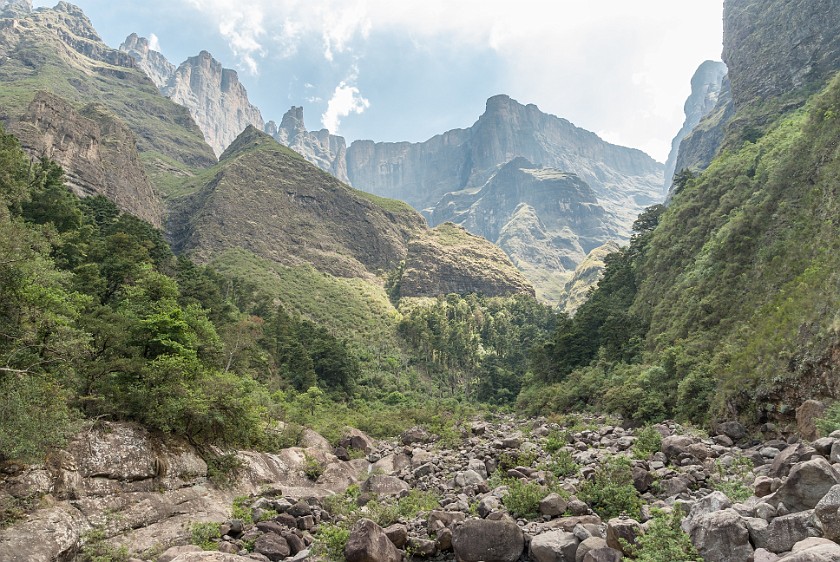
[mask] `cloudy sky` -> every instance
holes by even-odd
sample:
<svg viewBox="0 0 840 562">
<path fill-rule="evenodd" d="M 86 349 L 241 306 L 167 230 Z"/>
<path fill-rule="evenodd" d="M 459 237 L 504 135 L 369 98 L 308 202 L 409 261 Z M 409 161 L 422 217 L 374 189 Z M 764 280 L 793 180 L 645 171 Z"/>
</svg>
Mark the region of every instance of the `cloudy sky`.
<svg viewBox="0 0 840 562">
<path fill-rule="evenodd" d="M 131 31 L 150 38 L 175 65 L 205 48 L 226 66 L 238 69 L 252 102 L 261 108 L 264 118 L 278 120 L 291 105 L 303 106 L 308 129 L 326 128 L 351 140 L 358 139 L 421 141 L 449 129 L 470 126 L 483 111 L 486 99 L 501 92 L 593 131 L 610 142 L 640 148 L 662 162 L 683 119 L 682 109 L 695 68 L 706 59 L 720 60 L 722 0 L 340 0 L 72 0 L 84 10 L 108 45 L 117 47 Z M 56 3 L 35 0 L 36 6 Z"/>
</svg>

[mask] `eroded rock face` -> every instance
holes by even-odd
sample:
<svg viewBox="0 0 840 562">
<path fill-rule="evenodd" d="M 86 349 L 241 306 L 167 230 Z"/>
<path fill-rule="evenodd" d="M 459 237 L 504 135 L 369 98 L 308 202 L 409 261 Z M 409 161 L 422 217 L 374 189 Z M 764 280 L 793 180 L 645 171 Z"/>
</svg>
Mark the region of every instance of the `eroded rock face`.
<svg viewBox="0 0 840 562">
<path fill-rule="evenodd" d="M 135 137 L 128 127 L 101 105 L 91 104 L 79 111 L 58 96 L 45 92 L 37 92 L 25 115 L 12 123 L 11 129 L 19 138 L 23 147 L 35 158 L 45 155 L 60 164 L 65 171 L 67 185 L 79 196 L 103 195 L 111 200 L 122 210 L 145 220 L 158 227 L 162 224 L 162 205 L 145 174 L 137 149 Z"/>
<path fill-rule="evenodd" d="M 350 184 L 347 172 L 346 149 L 346 143 L 343 137 L 331 134 L 326 128 L 318 131 L 307 131 L 304 121 L 303 108 L 293 106 L 283 117 L 279 126 L 273 120 L 265 124 L 265 131 L 277 140 L 302 155 L 305 159 L 344 182 Z"/>
<path fill-rule="evenodd" d="M 161 53 L 150 48 L 149 40 L 144 37 L 140 37 L 136 33 L 132 33 L 126 39 L 120 47 L 120 50 L 126 52 L 135 59 L 139 68 L 143 70 L 156 86 L 160 89 L 166 86 L 175 73 L 176 67 L 165 58 Z"/>
</svg>

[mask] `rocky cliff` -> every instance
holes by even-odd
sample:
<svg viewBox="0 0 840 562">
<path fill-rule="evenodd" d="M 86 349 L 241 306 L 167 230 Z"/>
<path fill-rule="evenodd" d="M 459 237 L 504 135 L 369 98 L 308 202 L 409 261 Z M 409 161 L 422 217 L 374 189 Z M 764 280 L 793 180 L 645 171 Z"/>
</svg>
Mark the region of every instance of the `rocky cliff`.
<svg viewBox="0 0 840 562">
<path fill-rule="evenodd" d="M 619 250 L 618 244 L 611 241 L 592 250 L 576 268 L 572 277 L 566 284 L 563 291 L 563 297 L 560 307 L 565 313 L 572 314 L 588 299 L 590 290 L 594 289 L 602 277 L 605 266 L 605 260 L 606 256 Z"/>
<path fill-rule="evenodd" d="M 186 109 L 161 96 L 151 81 L 136 65 L 133 58 L 104 44 L 81 9 L 62 1 L 52 9 L 44 9 L 11 17 L 0 18 L 0 84 L 0 118 L 7 123 L 18 120 L 28 112 L 37 91 L 46 91 L 62 99 L 76 110 L 94 101 L 103 105 L 114 116 L 127 126 L 133 134 L 147 174 L 164 155 L 169 166 L 200 167 L 212 164 L 216 159 Z M 67 169 L 72 176 L 76 171 Z"/>
<path fill-rule="evenodd" d="M 79 196 L 102 195 L 108 197 L 121 209 L 160 227 L 162 223 L 162 206 L 143 170 L 133 133 L 120 121 L 101 105 L 91 104 L 78 111 L 62 99 L 45 92 L 38 92 L 24 115 L 10 123 L 10 128 L 34 158 L 46 156 L 56 161 L 66 170 L 67 185 Z"/>
<path fill-rule="evenodd" d="M 691 92 L 684 105 L 685 120 L 682 127 L 672 141 L 671 150 L 665 164 L 664 179 L 664 192 L 667 193 L 670 189 L 674 173 L 683 168 L 677 168 L 677 162 L 680 145 L 684 138 L 691 133 L 704 117 L 714 109 L 719 99 L 724 78 L 727 72 L 726 65 L 718 61 L 705 61 L 697 69 L 691 80 Z"/>
<path fill-rule="evenodd" d="M 467 230 L 499 245 L 517 266 L 535 286 L 539 297 L 550 302 L 558 302 L 565 283 L 590 250 L 620 236 L 600 205 L 594 191 L 576 175 L 549 168 L 539 167 L 518 156 L 503 166 L 478 191 L 468 190 L 447 194 L 431 212 L 431 222 L 435 224 L 448 221 L 464 226 Z"/>
<path fill-rule="evenodd" d="M 264 122 L 260 111 L 249 102 L 246 89 L 241 83 L 235 70 L 225 68 L 206 51 L 202 51 L 196 56 L 189 58 L 176 68 L 160 53 L 150 48 L 148 40 L 131 33 L 120 47 L 120 51 L 128 53 L 146 73 L 163 95 L 187 109 L 202 131 L 207 142 L 218 157 L 249 124 L 263 130 Z"/>
<path fill-rule="evenodd" d="M 279 126 L 273 121 L 269 121 L 265 126 L 265 131 L 281 143 L 297 152 L 310 162 L 344 182 L 350 184 L 347 174 L 346 147 L 344 137 L 333 135 L 326 129 L 311 132 L 306 130 L 302 107 L 292 107 L 283 117 Z"/>
</svg>

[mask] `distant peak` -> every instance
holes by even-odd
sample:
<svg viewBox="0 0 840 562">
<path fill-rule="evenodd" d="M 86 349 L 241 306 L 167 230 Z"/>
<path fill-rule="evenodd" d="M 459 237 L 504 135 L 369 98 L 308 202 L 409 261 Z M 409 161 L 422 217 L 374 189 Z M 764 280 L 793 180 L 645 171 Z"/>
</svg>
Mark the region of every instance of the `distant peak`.
<svg viewBox="0 0 840 562">
<path fill-rule="evenodd" d="M 284 115 L 279 128 L 288 129 L 305 129 L 304 120 L 303 107 L 292 106 Z"/>
<path fill-rule="evenodd" d="M 505 94 L 500 94 L 491 97 L 487 99 L 486 105 L 486 109 L 488 112 L 494 110 L 511 106 L 516 106 L 521 105 L 515 100 L 514 100 L 509 96 Z"/>
<path fill-rule="evenodd" d="M 520 156 L 514 158 L 505 164 L 502 168 L 515 169 L 535 169 L 540 167 L 530 162 L 527 158 Z"/>
<path fill-rule="evenodd" d="M 3 0 L 0 3 L 0 13 L 5 16 L 19 16 L 28 14 L 32 12 L 33 8 L 32 0 Z"/>
<path fill-rule="evenodd" d="M 140 36 L 136 33 L 131 33 L 121 45 L 120 49 L 126 51 L 133 50 L 142 53 L 147 53 L 150 49 L 148 39 Z"/>
</svg>

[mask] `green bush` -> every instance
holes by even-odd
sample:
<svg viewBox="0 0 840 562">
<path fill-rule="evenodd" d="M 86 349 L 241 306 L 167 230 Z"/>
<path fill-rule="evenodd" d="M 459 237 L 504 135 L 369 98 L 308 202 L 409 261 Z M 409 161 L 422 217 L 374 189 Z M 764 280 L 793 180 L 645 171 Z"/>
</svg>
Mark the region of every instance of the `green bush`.
<svg viewBox="0 0 840 562">
<path fill-rule="evenodd" d="M 538 513 L 539 503 L 546 495 L 545 489 L 536 483 L 529 482 L 525 482 L 516 479 L 512 479 L 506 482 L 508 488 L 508 492 L 502 499 L 503 504 L 513 516 L 528 518 L 535 517 Z"/>
<path fill-rule="evenodd" d="M 682 511 L 678 506 L 670 515 L 660 510 L 654 510 L 653 517 L 646 532 L 637 538 L 635 545 L 629 547 L 632 559 L 638 562 L 672 562 L 678 560 L 684 562 L 702 562 L 702 559 L 686 533 L 681 529 Z"/>
<path fill-rule="evenodd" d="M 753 480 L 752 472 L 753 464 L 749 458 L 741 456 L 736 456 L 728 466 L 719 460 L 715 464 L 715 472 L 712 476 L 711 481 L 711 487 L 715 490 L 723 492 L 728 498 L 734 502 L 742 502 L 749 498 L 752 494 L 751 484 Z"/>
<path fill-rule="evenodd" d="M 191 538 L 191 542 L 206 551 L 215 551 L 218 547 L 218 541 L 221 537 L 220 528 L 222 524 L 211 522 L 200 522 L 192 524 L 190 528 Z"/>
<path fill-rule="evenodd" d="M 350 536 L 350 530 L 342 525 L 337 525 L 326 523 L 322 523 L 315 534 L 315 543 L 313 546 L 313 552 L 318 557 L 322 557 L 327 560 L 337 562 L 342 562 L 345 560 L 344 555 L 344 549 Z"/>
<path fill-rule="evenodd" d="M 83 535 L 81 551 L 75 560 L 79 562 L 126 562 L 130 558 L 126 546 L 114 547 L 105 542 L 106 538 L 104 531 L 100 528 L 96 528 Z"/>
<path fill-rule="evenodd" d="M 545 443 L 543 447 L 546 452 L 553 454 L 568 443 L 567 434 L 566 432 L 562 432 L 558 430 L 552 430 L 546 438 Z"/>
<path fill-rule="evenodd" d="M 305 457 L 304 472 L 307 477 L 308 478 L 313 481 L 317 481 L 319 477 L 323 474 L 324 466 L 315 458 L 305 453 Z"/>
<path fill-rule="evenodd" d="M 558 479 L 572 476 L 578 473 L 579 467 L 570 451 L 563 449 L 559 449 L 552 453 L 551 459 L 545 467 L 549 471 Z"/>
<path fill-rule="evenodd" d="M 234 498 L 231 510 L 231 518 L 241 520 L 246 524 L 253 523 L 251 509 L 251 499 L 247 496 L 239 496 Z"/>
<path fill-rule="evenodd" d="M 421 512 L 427 512 L 439 507 L 439 498 L 435 493 L 412 489 L 408 495 L 399 499 L 397 504 L 399 515 L 404 518 L 409 519 L 414 517 Z"/>
<path fill-rule="evenodd" d="M 632 450 L 635 458 L 642 460 L 646 460 L 652 455 L 661 450 L 662 436 L 653 426 L 646 426 L 637 433 L 637 438 Z"/>
<path fill-rule="evenodd" d="M 625 457 L 615 456 L 609 458 L 596 470 L 593 479 L 584 481 L 578 492 L 578 498 L 585 502 L 604 520 L 619 516 L 623 513 L 632 518 L 636 519 L 640 518 L 642 502 L 633 484 L 631 461 Z"/>
<path fill-rule="evenodd" d="M 821 435 L 826 436 L 840 428 L 840 400 L 832 404 L 827 408 L 823 417 L 817 419 L 816 423 Z"/>
<path fill-rule="evenodd" d="M 207 474 L 208 478 L 213 485 L 219 488 L 230 488 L 236 481 L 240 472 L 244 466 L 243 461 L 234 453 L 224 453 L 220 455 L 209 454 L 204 457 L 207 464 Z"/>
</svg>

